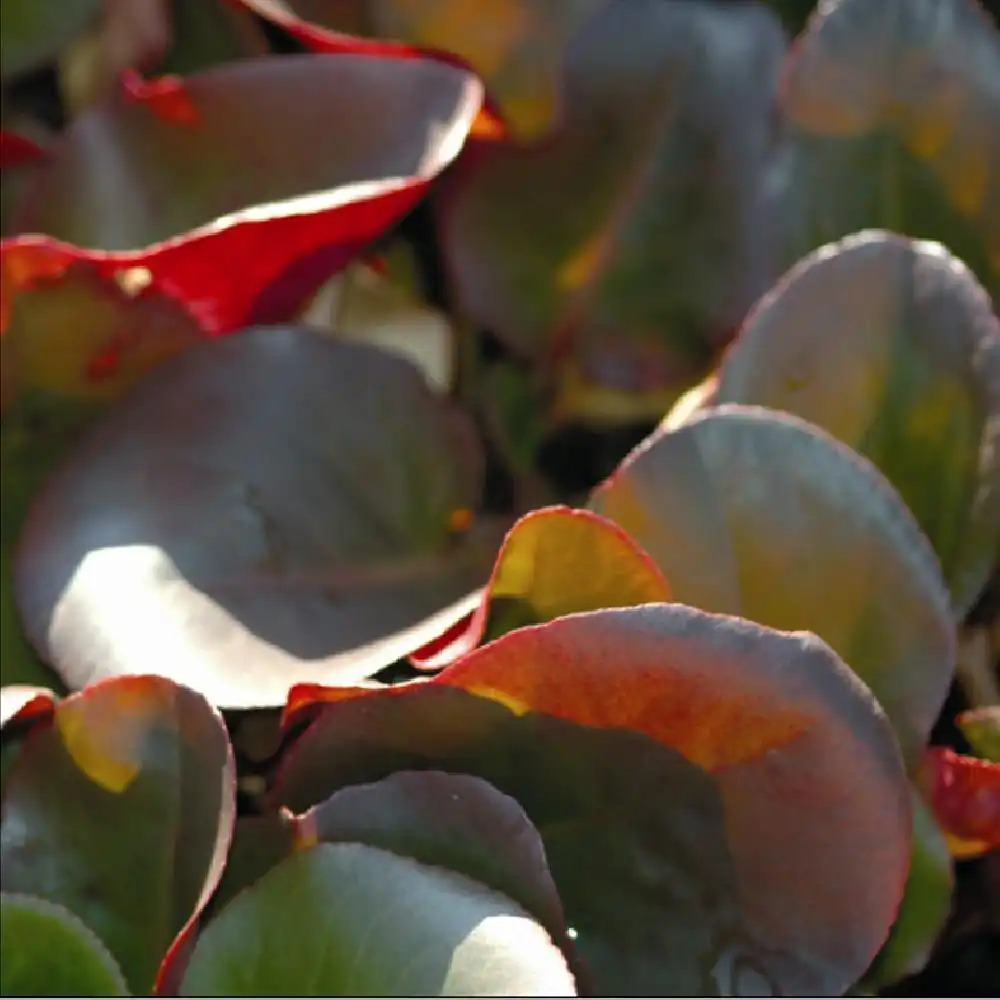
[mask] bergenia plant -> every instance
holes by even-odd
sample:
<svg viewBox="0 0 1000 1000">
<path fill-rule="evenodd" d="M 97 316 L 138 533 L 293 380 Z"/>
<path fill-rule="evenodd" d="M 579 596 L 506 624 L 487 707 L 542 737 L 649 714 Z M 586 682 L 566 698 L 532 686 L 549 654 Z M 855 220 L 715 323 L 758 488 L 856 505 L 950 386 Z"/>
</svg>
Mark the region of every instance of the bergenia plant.
<svg viewBox="0 0 1000 1000">
<path fill-rule="evenodd" d="M 977 0 L 157 0 L 5 0 L 0 27 L 0 515 L 0 994 L 27 996 L 649 996 L 995 995 L 1000 836 L 1000 39 L 994 8 Z"/>
</svg>

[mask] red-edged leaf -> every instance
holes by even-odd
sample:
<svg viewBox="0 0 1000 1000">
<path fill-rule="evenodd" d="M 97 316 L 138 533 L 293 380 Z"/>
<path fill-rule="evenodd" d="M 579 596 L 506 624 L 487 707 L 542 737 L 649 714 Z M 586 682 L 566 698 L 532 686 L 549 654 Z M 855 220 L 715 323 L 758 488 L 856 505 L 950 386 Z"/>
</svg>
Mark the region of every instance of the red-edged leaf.
<svg viewBox="0 0 1000 1000">
<path fill-rule="evenodd" d="M 149 992 L 166 950 L 202 909 L 219 880 L 229 845 L 235 813 L 235 767 L 222 719 L 199 695 L 160 677 L 123 677 L 100 683 L 57 704 L 50 722 L 37 725 L 26 737 L 9 775 L 4 798 L 0 867 L 5 890 L 32 894 L 65 906 L 92 928 L 118 960 L 133 992 Z"/>
<path fill-rule="evenodd" d="M 432 60 L 395 60 L 359 55 L 249 58 L 183 79 L 168 77 L 148 82 L 129 76 L 122 90 L 75 121 L 53 148 L 15 222 L 22 235 L 11 246 L 47 247 L 50 262 L 86 259 L 106 278 L 126 267 L 145 267 L 151 287 L 186 304 L 207 331 L 229 331 L 248 322 L 286 318 L 320 282 L 408 212 L 424 194 L 431 179 L 457 155 L 482 100 L 482 86 L 471 74 Z"/>
<path fill-rule="evenodd" d="M 935 746 L 928 749 L 923 760 L 921 779 L 938 821 L 944 830 L 953 855 L 958 858 L 974 857 L 1000 847 L 1000 764 L 957 753 L 952 748 Z"/>
<path fill-rule="evenodd" d="M 569 613 L 671 600 L 670 589 L 656 565 L 616 524 L 589 511 L 556 506 L 530 512 L 518 521 L 506 535 L 477 610 L 410 658 L 420 669 L 438 669 L 485 641 L 490 641 L 517 627 L 541 623 Z"/>
<path fill-rule="evenodd" d="M 743 620 L 708 614 L 680 605 L 654 604 L 578 614 L 515 631 L 471 653 L 428 683 L 353 696 L 328 706 L 287 755 L 273 791 L 274 803 L 303 809 L 345 786 L 377 780 L 399 770 L 425 769 L 476 774 L 518 800 L 540 832 L 568 921 L 599 992 L 647 995 L 744 992 L 767 983 L 786 993 L 840 993 L 860 976 L 884 940 L 903 892 L 909 858 L 910 801 L 896 742 L 875 700 L 828 647 L 811 635 L 776 632 Z"/>
<path fill-rule="evenodd" d="M 481 448 L 470 421 L 452 402 L 434 393 L 411 364 L 372 348 L 329 340 L 305 328 L 260 328 L 198 345 L 157 369 L 96 423 L 35 499 L 23 530 L 15 570 L 15 591 L 26 634 L 74 689 L 111 674 L 158 673 L 191 686 L 227 709 L 281 706 L 294 683 L 355 684 L 437 636 L 462 614 L 461 600 L 487 577 L 497 543 L 488 520 L 463 533 L 454 529 L 456 510 L 465 522 L 479 503 L 483 471 Z"/>
</svg>

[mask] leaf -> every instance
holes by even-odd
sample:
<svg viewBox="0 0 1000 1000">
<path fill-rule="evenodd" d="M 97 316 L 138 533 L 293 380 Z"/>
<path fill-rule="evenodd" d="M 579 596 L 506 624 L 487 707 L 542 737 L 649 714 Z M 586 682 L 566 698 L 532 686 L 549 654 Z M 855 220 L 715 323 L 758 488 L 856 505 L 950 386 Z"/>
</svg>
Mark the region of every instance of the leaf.
<svg viewBox="0 0 1000 1000">
<path fill-rule="evenodd" d="M 955 638 L 947 592 L 935 556 L 901 500 L 875 468 L 817 428 L 798 419 L 759 408 L 730 405 L 709 410 L 674 430 L 661 429 L 639 445 L 592 495 L 591 508 L 620 524 L 652 557 L 668 580 L 676 600 L 709 610 L 740 615 L 778 629 L 807 629 L 824 639 L 874 692 L 893 724 L 909 767 L 915 767 L 944 701 L 953 672 Z"/>
<path fill-rule="evenodd" d="M 994 763 L 1000 763 L 1000 706 L 985 706 L 960 713 L 956 721 L 962 733 L 968 741 L 976 755 Z"/>
<path fill-rule="evenodd" d="M 0 993 L 4 996 L 129 996 L 121 972 L 112 956 L 88 927 L 62 906 L 29 896 L 3 892 L 0 896 Z"/>
<path fill-rule="evenodd" d="M 928 797 L 938 822 L 944 830 L 952 855 L 959 859 L 973 858 L 1000 847 L 1000 764 L 957 753 L 948 747 L 931 746 L 926 752 L 921 764 L 920 783 Z"/>
<path fill-rule="evenodd" d="M 5 727 L 9 724 L 39 717 L 47 717 L 51 715 L 57 700 L 54 692 L 47 688 L 21 684 L 4 684 L 0 689 L 0 727 Z"/>
<path fill-rule="evenodd" d="M 965 266 L 938 244 L 911 241 L 890 233 L 866 232 L 821 249 L 802 260 L 752 312 L 720 367 L 715 402 L 756 404 L 791 412 L 824 428 L 874 462 L 896 488 L 938 553 L 959 618 L 969 610 L 989 575 L 1000 536 L 1000 327 L 988 296 Z"/>
<path fill-rule="evenodd" d="M 576 996 L 575 985 L 562 956 L 541 927 L 512 901 L 464 877 L 362 844 L 324 844 L 288 859 L 233 901 L 201 934 L 180 992 L 185 996 L 332 995 L 388 996 L 413 994 L 420 996 Z"/>
<path fill-rule="evenodd" d="M 187 78 L 166 77 L 149 83 L 129 76 L 122 91 L 72 123 L 40 172 L 16 219 L 17 229 L 57 237 L 21 236 L 14 246 L 42 247 L 54 258 L 89 260 L 104 278 L 137 266 L 148 270 L 151 288 L 187 304 L 205 330 L 224 333 L 247 323 L 287 319 L 322 281 L 402 217 L 421 199 L 430 181 L 456 156 L 481 102 L 481 85 L 470 74 L 431 60 L 391 60 L 351 55 L 272 57 L 224 65 Z"/>
<path fill-rule="evenodd" d="M 5 0 L 3 22 L 0 32 L 0 63 L 4 80 L 21 75 L 50 61 L 76 36 L 81 33 L 99 9 L 100 0 L 60 0 L 59 4 L 39 3 L 35 0 Z"/>
<path fill-rule="evenodd" d="M 914 821 L 910 870 L 902 904 L 888 940 L 862 981 L 863 986 L 873 992 L 923 969 L 951 913 L 954 884 L 953 866 L 946 841 L 923 797 L 914 788 L 912 796 Z"/>
<path fill-rule="evenodd" d="M 99 421 L 37 497 L 22 535 L 14 584 L 26 633 L 41 654 L 74 689 L 101 677 L 123 673 L 157 673 L 192 687 L 226 709 L 281 706 L 292 683 L 353 684 L 421 646 L 460 616 L 450 606 L 485 580 L 495 547 L 487 526 L 461 534 L 480 498 L 483 461 L 472 424 L 453 404 L 433 393 L 413 367 L 375 349 L 325 340 L 303 328 L 257 328 L 194 347 L 156 371 Z"/>
<path fill-rule="evenodd" d="M 881 228 L 941 242 L 972 268 L 996 299 L 1000 286 L 1000 189 L 994 179 L 1000 167 L 1000 33 L 976 0 L 843 0 L 822 5 L 789 55 L 780 99 L 786 127 L 785 148 L 777 159 L 765 210 L 776 231 L 780 264 L 787 267 L 813 248 L 866 228 Z"/>
<path fill-rule="evenodd" d="M 471 653 L 427 684 L 360 694 L 329 705 L 284 758 L 271 799 L 300 810 L 346 786 L 378 780 L 399 770 L 428 769 L 475 774 L 517 800 L 538 829 L 569 925 L 598 994 L 675 995 L 744 992 L 768 984 L 786 994 L 838 993 L 861 975 L 884 940 L 901 895 L 909 861 L 909 799 L 895 742 L 879 708 L 828 648 L 812 636 L 777 633 L 747 621 L 711 615 L 680 605 L 656 604 L 578 614 L 513 632 Z"/>
<path fill-rule="evenodd" d="M 97 684 L 56 704 L 51 724 L 38 725 L 29 733 L 8 777 L 4 800 L 0 862 L 4 890 L 34 895 L 69 908 L 99 936 L 120 964 L 133 993 L 149 992 L 164 952 L 200 912 L 219 879 L 229 845 L 235 813 L 235 768 L 222 720 L 199 695 L 160 677 L 120 677 Z"/>
<path fill-rule="evenodd" d="M 548 868 L 544 846 L 538 833 L 518 803 L 482 779 L 468 775 L 413 771 L 395 773 L 375 783 L 342 788 L 298 818 L 295 825 L 298 850 L 318 843 L 357 842 L 376 847 L 466 876 L 508 897 L 538 921 L 564 952 L 571 947 L 559 896 Z"/>
<path fill-rule="evenodd" d="M 439 203 L 446 262 L 462 307 L 518 354 L 544 360 L 577 388 L 601 386 L 629 394 L 646 393 L 659 408 L 697 374 L 706 361 L 709 343 L 725 335 L 764 285 L 762 257 L 753 247 L 755 187 L 762 170 L 768 138 L 768 113 L 784 38 L 774 14 L 757 4 L 662 3 L 657 0 L 611 0 L 591 17 L 569 45 L 562 94 L 564 117 L 545 138 L 529 146 L 493 144 L 470 151 Z"/>
<path fill-rule="evenodd" d="M 444 644 L 440 639 L 412 658 L 418 669 L 437 669 L 484 641 L 492 641 L 512 629 L 548 621 L 560 616 L 576 612 L 670 600 L 670 589 L 653 562 L 617 525 L 588 511 L 555 506 L 529 512 L 512 527 L 504 540 L 478 607 L 463 627 Z"/>
</svg>

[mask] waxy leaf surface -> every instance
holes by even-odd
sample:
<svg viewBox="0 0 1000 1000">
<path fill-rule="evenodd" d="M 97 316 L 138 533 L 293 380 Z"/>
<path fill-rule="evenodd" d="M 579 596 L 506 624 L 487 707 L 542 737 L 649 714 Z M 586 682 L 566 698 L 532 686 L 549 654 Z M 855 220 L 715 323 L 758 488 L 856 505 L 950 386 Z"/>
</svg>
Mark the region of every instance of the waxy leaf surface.
<svg viewBox="0 0 1000 1000">
<path fill-rule="evenodd" d="M 322 844 L 289 858 L 236 898 L 202 931 L 180 991 L 185 996 L 335 995 L 340 996 L 576 996 L 578 991 L 561 953 L 538 923 L 511 900 L 465 877 L 363 844 Z"/>
<path fill-rule="evenodd" d="M 451 403 L 435 395 L 412 366 L 375 349 L 333 342 L 302 328 L 260 328 L 199 345 L 160 367 L 95 425 L 35 501 L 23 533 L 15 575 L 18 603 L 29 639 L 73 688 L 116 673 L 157 673 L 190 685 L 221 707 L 245 708 L 281 705 L 293 683 L 353 684 L 426 643 L 455 620 L 447 609 L 486 579 L 495 543 L 461 531 L 480 500 L 483 458 L 471 424 Z"/>
<path fill-rule="evenodd" d="M 790 412 L 822 427 L 871 460 L 893 484 L 936 550 L 959 616 L 967 612 L 988 577 L 1000 538 L 1000 325 L 986 293 L 965 266 L 938 244 L 911 241 L 891 234 L 872 232 L 854 236 L 805 258 L 751 313 L 720 368 L 714 403 L 750 403 Z"/>
<path fill-rule="evenodd" d="M 490 641 L 515 628 L 542 623 L 570 613 L 671 600 L 670 589 L 654 563 L 617 525 L 587 510 L 556 506 L 532 511 L 520 519 L 505 536 L 480 604 L 464 624 L 412 658 L 417 666 L 426 669 L 439 668 L 484 641 Z"/>
<path fill-rule="evenodd" d="M 862 229 L 880 228 L 942 242 L 975 271 L 996 300 L 1000 287 L 1000 32 L 977 0 L 839 0 L 821 5 L 788 57 L 781 93 L 781 105 L 786 126 L 785 144 L 769 180 L 767 215 L 776 226 L 780 265 L 789 266 L 812 249 Z"/>
<path fill-rule="evenodd" d="M 127 996 L 128 991 L 117 963 L 93 932 L 67 909 L 51 902 L 30 896 L 5 892 L 0 895 L 0 996 Z"/>
<path fill-rule="evenodd" d="M 730 406 L 711 409 L 675 430 L 660 430 L 637 447 L 592 497 L 591 507 L 620 524 L 657 561 L 678 600 L 705 609 L 744 616 L 775 628 L 806 629 L 825 639 L 870 687 L 892 720 L 909 766 L 915 766 L 946 695 L 954 667 L 955 639 L 948 597 L 935 556 L 901 500 L 875 468 L 817 428 L 798 419 L 759 408 Z"/>
<path fill-rule="evenodd" d="M 160 677 L 121 677 L 96 685 L 57 704 L 51 722 L 37 724 L 25 739 L 7 779 L 2 820 L 0 866 L 5 891 L 31 894 L 66 907 L 87 924 L 117 959 L 133 993 L 148 993 L 167 948 L 203 907 L 218 882 L 229 845 L 235 813 L 235 769 L 223 722 L 200 695 Z"/>
<path fill-rule="evenodd" d="M 559 364 L 564 378 L 631 392 L 679 388 L 705 360 L 707 342 L 724 335 L 761 290 L 761 254 L 753 252 L 755 190 L 768 140 L 768 111 L 784 41 L 775 15 L 759 4 L 721 5 L 703 2 L 662 3 L 657 0 L 615 0 L 600 7 L 570 42 L 562 97 L 565 113 L 551 132 L 530 147 L 492 143 L 470 151 L 440 203 L 447 265 L 463 308 L 518 353 Z"/>
<path fill-rule="evenodd" d="M 148 83 L 132 76 L 118 92 L 73 122 L 53 148 L 14 222 L 18 231 L 57 238 L 23 235 L 17 244 L 44 246 L 68 259 L 87 258 L 105 278 L 130 267 L 146 267 L 153 287 L 186 303 L 206 329 L 225 332 L 252 321 L 286 319 L 323 280 L 408 212 L 425 193 L 429 181 L 457 155 L 482 100 L 482 86 L 471 74 L 433 60 L 393 60 L 346 54 L 247 59 L 186 78 L 166 77 Z"/>
<path fill-rule="evenodd" d="M 353 696 L 327 706 L 287 756 L 273 790 L 273 803 L 303 809 L 343 787 L 415 768 L 477 774 L 519 802 L 540 833 L 569 924 L 598 994 L 679 995 L 751 989 L 768 982 L 786 992 L 841 991 L 862 974 L 885 938 L 903 890 L 909 851 L 909 798 L 898 751 L 881 709 L 828 647 L 811 636 L 787 634 L 678 605 L 652 604 L 573 615 L 515 631 L 469 654 L 429 683 Z"/>
</svg>

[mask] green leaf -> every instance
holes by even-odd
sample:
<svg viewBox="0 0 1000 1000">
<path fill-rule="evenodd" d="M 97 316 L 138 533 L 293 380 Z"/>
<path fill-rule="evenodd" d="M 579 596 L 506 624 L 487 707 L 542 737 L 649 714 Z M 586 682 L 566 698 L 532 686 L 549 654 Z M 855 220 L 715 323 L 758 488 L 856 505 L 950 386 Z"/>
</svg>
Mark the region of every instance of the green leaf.
<svg viewBox="0 0 1000 1000">
<path fill-rule="evenodd" d="M 126 677 L 105 681 L 56 704 L 51 723 L 38 724 L 28 734 L 7 778 L 0 838 L 0 874 L 5 891 L 34 895 L 66 907 L 90 926 L 117 959 L 133 993 L 148 993 L 167 949 L 204 905 L 219 879 L 229 844 L 235 811 L 235 770 L 222 720 L 199 695 L 158 677 Z"/>
<path fill-rule="evenodd" d="M 743 620 L 711 615 L 681 605 L 651 604 L 572 615 L 510 633 L 462 658 L 432 681 L 390 691 L 355 693 L 327 706 L 286 756 L 273 788 L 272 803 L 301 810 L 342 788 L 414 769 L 476 774 L 519 802 L 540 834 L 569 925 L 598 995 L 713 995 L 765 981 L 785 994 L 839 993 L 863 973 L 889 930 L 904 885 L 909 851 L 909 796 L 894 738 L 882 712 L 830 649 L 811 636 L 778 633 Z"/>
<path fill-rule="evenodd" d="M 662 402 L 665 390 L 678 391 L 703 365 L 711 343 L 725 336 L 766 282 L 761 254 L 754 250 L 756 190 L 769 140 L 768 114 L 784 41 L 776 16 L 759 4 L 665 3 L 654 0 L 616 0 L 602 5 L 570 42 L 561 97 L 562 116 L 550 133 L 532 145 L 489 143 L 457 167 L 454 188 L 444 190 L 440 204 L 445 255 L 463 308 L 517 353 L 557 365 L 562 381 L 650 395 Z"/>
<path fill-rule="evenodd" d="M 121 971 L 112 956 L 93 932 L 68 910 L 57 904 L 29 896 L 3 892 L 0 896 L 0 995 L 29 997 L 48 996 L 129 996 Z"/>
<path fill-rule="evenodd" d="M 1000 290 L 1000 189 L 995 180 L 1000 167 L 1000 32 L 977 0 L 843 0 L 823 4 L 789 55 L 780 99 L 786 126 L 785 144 L 775 162 L 766 212 L 777 227 L 779 261 L 786 267 L 814 248 L 864 228 L 881 228 L 941 242 L 971 267 L 996 298 Z"/>
<path fill-rule="evenodd" d="M 180 991 L 185 996 L 351 996 L 576 996 L 575 984 L 563 957 L 543 929 L 512 901 L 467 878 L 362 844 L 322 844 L 288 859 L 239 896 L 201 933 Z"/>
<path fill-rule="evenodd" d="M 433 393 L 413 366 L 373 348 L 333 342 L 300 328 L 259 328 L 196 346 L 151 374 L 136 391 L 105 414 L 37 498 L 22 539 L 14 582 L 28 638 L 73 688 L 108 674 L 154 672 L 191 686 L 227 709 L 282 705 L 292 683 L 353 684 L 426 643 L 454 621 L 453 604 L 483 583 L 496 548 L 487 526 L 462 537 L 455 522 L 468 521 L 480 498 L 483 458 L 472 424 L 451 402 Z"/>
<path fill-rule="evenodd" d="M 912 241 L 889 233 L 865 232 L 823 248 L 802 260 L 752 312 L 720 367 L 714 402 L 754 404 L 791 412 L 827 430 L 872 461 L 893 484 L 936 550 L 959 618 L 968 611 L 988 577 L 1000 536 L 1000 326 L 986 293 L 966 267 L 939 244 Z"/>
<path fill-rule="evenodd" d="M 710 409 L 675 430 L 661 429 L 637 447 L 592 497 L 591 506 L 623 527 L 658 562 L 677 600 L 708 610 L 741 615 L 774 628 L 811 631 L 825 640 L 870 687 L 892 721 L 909 767 L 915 767 L 945 698 L 955 665 L 955 635 L 948 595 L 937 560 L 906 507 L 877 469 L 817 428 L 794 417 L 759 408 L 728 405 Z"/>
<path fill-rule="evenodd" d="M 992 762 L 1000 763 L 1000 706 L 986 706 L 962 712 L 956 720 L 963 734 L 969 742 L 975 755 Z"/>
<path fill-rule="evenodd" d="M 88 23 L 99 12 L 100 0 L 61 0 L 57 3 L 40 3 L 35 0 L 4 0 L 3 16 L 0 29 L 0 66 L 5 80 L 39 67 L 55 58 L 63 48 L 85 29 Z"/>
</svg>

